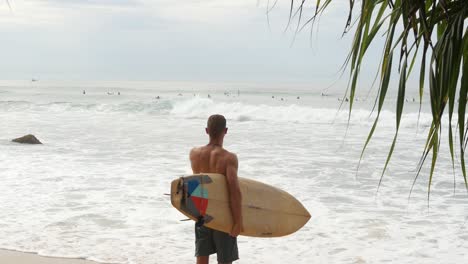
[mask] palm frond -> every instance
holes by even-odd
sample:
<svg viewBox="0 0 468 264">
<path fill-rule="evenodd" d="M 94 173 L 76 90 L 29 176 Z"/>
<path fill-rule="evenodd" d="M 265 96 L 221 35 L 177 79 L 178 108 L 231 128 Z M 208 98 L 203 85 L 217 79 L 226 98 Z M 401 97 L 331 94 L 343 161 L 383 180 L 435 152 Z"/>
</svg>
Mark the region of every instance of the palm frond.
<svg viewBox="0 0 468 264">
<path fill-rule="evenodd" d="M 448 112 L 448 144 L 453 170 L 455 170 L 455 146 L 458 142 L 460 155 L 460 165 L 466 189 L 468 190 L 468 185 L 465 160 L 465 150 L 468 143 L 468 129 L 465 116 L 468 92 L 468 30 L 466 23 L 468 16 L 468 2 L 464 0 L 360 0 L 360 9 L 356 11 L 357 0 L 349 0 L 349 12 L 343 32 L 347 34 L 352 26 L 353 15 L 358 17 L 350 51 L 344 62 L 350 69 L 350 79 L 346 92 L 349 96 L 349 122 L 353 108 L 353 104 L 358 85 L 361 68 L 370 45 L 375 42 L 375 36 L 383 34 L 385 40 L 380 69 L 380 79 L 376 101 L 377 114 L 363 147 L 358 164 L 358 168 L 378 124 L 383 105 L 386 99 L 392 74 L 395 70 L 392 66 L 394 54 L 399 54 L 398 68 L 399 80 L 396 106 L 396 127 L 394 137 L 380 178 L 379 187 L 393 153 L 397 139 L 404 106 L 404 99 L 407 87 L 406 83 L 409 75 L 413 73 L 414 62 L 419 59 L 420 70 L 414 72 L 419 75 L 419 105 L 418 124 L 421 111 L 424 89 L 429 89 L 432 123 L 417 170 L 413 186 L 419 175 L 428 155 L 432 153 L 428 190 L 428 200 L 441 143 L 443 114 Z M 317 1 L 315 10 L 309 19 L 304 21 L 301 29 L 313 23 L 330 4 L 333 0 Z M 291 6 L 288 27 L 297 15 L 301 24 L 304 0 L 300 0 L 299 8 L 295 9 L 294 0 L 291 0 Z M 456 124 L 453 124 L 454 114 L 458 115 Z M 458 140 L 454 135 L 454 125 L 458 133 Z M 425 83 L 427 77 L 429 82 Z"/>
</svg>

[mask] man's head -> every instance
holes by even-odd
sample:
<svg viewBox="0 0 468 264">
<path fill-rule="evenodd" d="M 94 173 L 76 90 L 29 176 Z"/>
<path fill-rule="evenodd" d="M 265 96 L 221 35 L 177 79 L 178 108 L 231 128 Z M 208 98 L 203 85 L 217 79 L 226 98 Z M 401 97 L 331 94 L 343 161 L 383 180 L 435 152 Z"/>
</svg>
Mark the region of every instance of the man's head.
<svg viewBox="0 0 468 264">
<path fill-rule="evenodd" d="M 208 119 L 207 124 L 206 133 L 209 134 L 210 138 L 217 138 L 227 133 L 226 122 L 226 120 L 224 116 L 217 114 L 213 115 L 211 115 Z"/>
</svg>

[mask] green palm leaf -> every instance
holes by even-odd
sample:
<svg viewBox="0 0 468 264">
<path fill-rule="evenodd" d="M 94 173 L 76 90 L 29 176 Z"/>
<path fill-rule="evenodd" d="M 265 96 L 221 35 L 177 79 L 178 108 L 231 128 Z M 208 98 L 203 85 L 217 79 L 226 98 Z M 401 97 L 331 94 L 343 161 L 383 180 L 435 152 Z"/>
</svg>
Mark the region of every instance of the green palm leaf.
<svg viewBox="0 0 468 264">
<path fill-rule="evenodd" d="M 454 173 L 456 165 L 455 144 L 459 145 L 459 161 L 466 189 L 468 190 L 465 159 L 465 150 L 468 143 L 468 127 L 465 123 L 465 116 L 468 91 L 468 31 L 466 23 L 468 16 L 468 0 L 360 0 L 360 10 L 355 12 L 355 0 L 349 0 L 349 13 L 343 33 L 349 32 L 353 15 L 358 16 L 350 52 L 345 61 L 350 71 L 350 81 L 345 93 L 350 95 L 348 123 L 351 116 L 360 73 L 368 48 L 374 41 L 376 35 L 380 33 L 386 37 L 382 57 L 379 86 L 376 100 L 377 114 L 363 147 L 358 164 L 358 168 L 378 124 L 381 111 L 386 98 L 393 70 L 392 66 L 394 54 L 399 54 L 398 71 L 399 76 L 398 93 L 396 104 L 396 129 L 379 182 L 379 187 L 392 156 L 397 141 L 399 128 L 404 106 L 404 99 L 407 88 L 406 84 L 408 77 L 413 71 L 415 61 L 419 59 L 419 95 L 419 112 L 420 114 L 425 87 L 429 89 L 432 122 L 414 180 L 414 185 L 428 156 L 432 153 L 428 189 L 428 199 L 440 148 L 444 113 L 448 112 L 448 146 Z M 331 0 L 323 1 L 318 0 L 313 14 L 300 28 L 313 24 L 315 20 L 329 5 Z M 302 17 L 304 1 L 302 0 L 296 11 L 299 15 L 299 24 Z M 293 14 L 295 0 L 292 0 L 290 14 Z M 458 133 L 458 140 L 454 135 L 454 125 Z M 459 121 L 454 124 L 454 113 Z M 427 76 L 430 83 L 424 83 Z"/>
</svg>

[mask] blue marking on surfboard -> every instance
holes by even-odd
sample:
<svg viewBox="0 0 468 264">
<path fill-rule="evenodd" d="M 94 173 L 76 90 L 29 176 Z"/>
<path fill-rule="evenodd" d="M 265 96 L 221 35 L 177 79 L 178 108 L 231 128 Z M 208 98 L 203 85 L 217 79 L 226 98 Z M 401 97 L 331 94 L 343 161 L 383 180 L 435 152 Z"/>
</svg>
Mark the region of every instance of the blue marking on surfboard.
<svg viewBox="0 0 468 264">
<path fill-rule="evenodd" d="M 196 189 L 191 193 L 191 197 L 192 196 L 208 199 L 208 191 L 207 189 L 202 187 L 202 185 L 198 185 Z"/>
<path fill-rule="evenodd" d="M 189 180 L 187 183 L 188 191 L 189 195 L 192 195 L 193 191 L 198 187 L 199 183 L 199 181 L 197 180 Z"/>
</svg>

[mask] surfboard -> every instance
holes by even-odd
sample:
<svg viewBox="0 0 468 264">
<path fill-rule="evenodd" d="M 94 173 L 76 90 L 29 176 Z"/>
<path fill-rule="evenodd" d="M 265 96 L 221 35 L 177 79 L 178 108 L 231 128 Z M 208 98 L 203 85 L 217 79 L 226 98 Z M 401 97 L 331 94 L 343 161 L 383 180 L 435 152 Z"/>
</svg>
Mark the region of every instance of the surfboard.
<svg viewBox="0 0 468 264">
<path fill-rule="evenodd" d="M 239 177 L 239 183 L 242 195 L 242 210 L 244 230 L 240 235 L 256 237 L 278 237 L 288 235 L 297 231 L 307 223 L 311 216 L 304 206 L 294 197 L 290 194 L 278 188 L 253 180 Z M 172 181 L 171 186 L 171 202 L 174 207 L 189 218 L 200 223 L 210 228 L 228 233 L 230 232 L 233 224 L 229 202 L 229 196 L 225 176 L 221 174 L 204 173 L 181 177 Z"/>
</svg>

